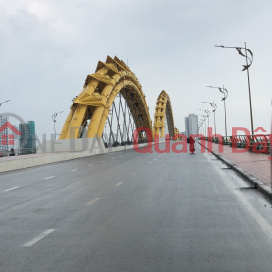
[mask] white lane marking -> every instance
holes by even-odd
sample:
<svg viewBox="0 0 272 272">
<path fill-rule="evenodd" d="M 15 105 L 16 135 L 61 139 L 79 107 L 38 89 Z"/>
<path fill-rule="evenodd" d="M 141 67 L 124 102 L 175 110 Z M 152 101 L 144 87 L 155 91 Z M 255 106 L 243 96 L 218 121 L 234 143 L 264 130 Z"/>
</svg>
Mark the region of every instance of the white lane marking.
<svg viewBox="0 0 272 272">
<path fill-rule="evenodd" d="M 75 170 L 71 170 L 71 172 L 79 170 L 77 169 L 73 169 Z"/>
<path fill-rule="evenodd" d="M 158 159 L 153 159 L 156 160 Z"/>
<path fill-rule="evenodd" d="M 88 166 L 93 166 L 94 164 L 90 165 Z"/>
<path fill-rule="evenodd" d="M 101 161 L 104 162 L 106 161 Z"/>
<path fill-rule="evenodd" d="M 133 175 L 136 175 L 138 173 L 133 173 Z"/>
<path fill-rule="evenodd" d="M 122 184 L 124 182 L 119 182 L 119 183 L 114 186 L 118 186 Z"/>
<path fill-rule="evenodd" d="M 240 190 L 236 190 L 238 189 L 228 176 L 226 180 L 226 176 L 225 178 L 222 178 L 222 181 L 233 190 L 234 194 L 238 197 L 248 210 L 256 221 L 260 226 L 266 235 L 270 238 L 272 238 L 272 227 L 268 222 L 254 207 L 243 194 Z M 206 153 L 203 153 L 205 157 L 206 157 L 208 161 L 213 162 L 211 160 Z M 219 173 L 224 174 L 221 172 L 223 171 L 219 171 L 219 167 L 217 166 L 213 163 L 213 166 L 217 169 Z"/>
<path fill-rule="evenodd" d="M 51 177 L 43 178 L 47 180 L 48 179 L 54 178 L 56 176 L 49 176 Z"/>
<path fill-rule="evenodd" d="M 21 186 L 16 186 L 18 187 L 14 187 L 9 189 L 4 190 L 4 192 L 10 191 L 16 189 L 20 187 Z"/>
<path fill-rule="evenodd" d="M 152 164 L 152 162 L 149 162 L 149 164 Z"/>
<path fill-rule="evenodd" d="M 253 206 L 241 192 L 242 191 L 236 190 L 232 191 L 237 195 L 257 222 L 269 238 L 272 238 L 272 228 L 270 224 L 268 222 Z"/>
<path fill-rule="evenodd" d="M 45 237 L 54 231 L 56 229 L 49 229 L 45 231 L 39 235 L 38 236 L 27 243 L 22 246 L 24 247 L 30 247 Z"/>
<path fill-rule="evenodd" d="M 111 158 L 114 159 L 116 158 Z"/>
<path fill-rule="evenodd" d="M 88 203 L 87 204 L 91 205 L 92 204 L 99 200 L 101 198 L 96 198 L 94 199 Z"/>
<path fill-rule="evenodd" d="M 122 157 L 121 155 L 120 157 Z"/>
</svg>

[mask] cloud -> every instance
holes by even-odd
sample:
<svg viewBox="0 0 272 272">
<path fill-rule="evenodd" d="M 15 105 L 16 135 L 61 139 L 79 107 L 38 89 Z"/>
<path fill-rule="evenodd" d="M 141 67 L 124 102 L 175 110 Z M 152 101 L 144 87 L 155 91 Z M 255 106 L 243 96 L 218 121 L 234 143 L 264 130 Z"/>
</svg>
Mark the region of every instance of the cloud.
<svg viewBox="0 0 272 272">
<path fill-rule="evenodd" d="M 43 1 L 21 0 L 6 1 L 0 0 L 0 43 L 1 61 L 0 66 L 2 98 L 12 100 L 4 106 L 28 120 L 32 119 L 36 121 L 38 134 L 54 132 L 51 117 L 54 111 L 66 110 L 64 114 L 58 116 L 57 128 L 60 130 L 69 110 L 71 99 L 79 93 L 87 74 L 93 73 L 99 60 L 105 61 L 107 55 L 117 56 L 125 61 L 140 80 L 147 98 L 151 116 L 153 120 L 156 98 L 163 88 L 171 97 L 175 123 L 180 130 L 184 130 L 184 117 L 192 112 L 197 113 L 202 101 L 207 100 L 215 101 L 218 105 L 217 115 L 218 121 L 218 130 L 224 132 L 224 113 L 220 93 L 215 91 L 207 90 L 206 85 L 225 85 L 229 92 L 227 103 L 229 128 L 235 124 L 248 124 L 248 94 L 246 73 L 241 71 L 244 59 L 234 50 L 214 48 L 215 44 L 242 46 L 245 40 L 254 53 L 254 61 L 250 71 L 255 126 L 270 127 L 270 106 L 271 92 L 269 88 L 271 81 L 270 30 L 271 26 L 270 19 L 272 4 L 268 1 L 259 4 L 254 1 L 215 1 L 207 0 L 181 1 L 169 0 L 145 1 L 141 0 L 133 1 L 120 0 L 78 1 Z"/>
</svg>

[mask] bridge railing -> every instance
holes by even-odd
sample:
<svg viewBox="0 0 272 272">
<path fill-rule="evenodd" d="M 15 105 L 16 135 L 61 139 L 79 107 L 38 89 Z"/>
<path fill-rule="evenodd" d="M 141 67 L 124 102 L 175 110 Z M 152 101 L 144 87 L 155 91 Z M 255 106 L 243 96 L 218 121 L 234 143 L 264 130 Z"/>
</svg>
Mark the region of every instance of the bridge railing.
<svg viewBox="0 0 272 272">
<path fill-rule="evenodd" d="M 253 135 L 235 135 L 237 136 L 209 137 L 200 137 L 201 140 L 205 140 L 211 142 L 223 145 L 236 146 L 238 147 L 236 148 L 246 148 L 250 151 L 255 151 L 252 149 L 254 144 L 254 149 L 262 153 L 267 153 L 267 155 L 270 151 L 271 145 L 269 137 L 266 135 L 259 136 Z"/>
<path fill-rule="evenodd" d="M 19 148 L 13 149 L 13 148 L 9 150 L 0 150 L 0 157 L 15 156 L 19 155 L 36 154 L 38 149 L 39 148 Z"/>
</svg>

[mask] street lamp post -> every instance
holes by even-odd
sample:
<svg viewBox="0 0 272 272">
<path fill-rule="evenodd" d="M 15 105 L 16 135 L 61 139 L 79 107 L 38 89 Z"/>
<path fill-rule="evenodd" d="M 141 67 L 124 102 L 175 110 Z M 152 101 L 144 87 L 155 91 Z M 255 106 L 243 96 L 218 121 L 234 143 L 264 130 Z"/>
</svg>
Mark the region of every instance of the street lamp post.
<svg viewBox="0 0 272 272">
<path fill-rule="evenodd" d="M 207 128 L 206 121 L 207 117 L 205 115 L 204 119 L 205 125 L 205 136 L 207 137 L 208 136 L 207 133 Z"/>
<path fill-rule="evenodd" d="M 213 102 L 214 103 L 208 102 L 201 102 L 203 103 L 207 103 L 211 105 L 214 109 L 213 108 L 214 116 L 214 122 L 215 134 L 215 138 L 216 136 L 216 125 L 215 116 L 215 112 L 217 108 L 217 105 Z"/>
<path fill-rule="evenodd" d="M 215 109 L 213 109 L 214 115 L 214 120 L 215 134 L 215 138 L 216 136 L 216 123 L 215 112 L 217 108 L 217 105 L 213 102 L 212 104 L 211 102 L 211 106 Z"/>
<path fill-rule="evenodd" d="M 198 131 L 201 131 L 201 123 L 199 121 L 198 126 Z"/>
<path fill-rule="evenodd" d="M 208 128 L 207 133 L 209 138 L 209 118 L 210 112 L 207 110 L 209 109 L 205 110 L 204 110 L 207 115 L 208 121 Z"/>
<path fill-rule="evenodd" d="M 225 135 L 227 138 L 227 129 L 226 114 L 226 105 L 225 101 L 228 96 L 228 92 L 227 89 L 224 88 L 224 84 L 222 89 L 221 87 L 206 86 L 210 88 L 215 88 L 219 89 L 220 92 L 224 94 L 224 98 L 223 96 L 222 101 L 224 101 L 224 105 L 225 119 Z"/>
<path fill-rule="evenodd" d="M 201 131 L 204 136 L 204 131 L 203 120 L 200 125 L 202 129 L 202 131 Z"/>
<path fill-rule="evenodd" d="M 203 111 L 207 114 L 208 122 L 208 132 L 207 133 L 209 138 L 209 117 L 210 113 L 208 109 L 206 110 L 202 109 L 198 109 Z"/>
<path fill-rule="evenodd" d="M 249 78 L 249 68 L 252 64 L 253 60 L 253 54 L 251 50 L 247 48 L 246 47 L 246 41 L 245 43 L 245 47 L 234 47 L 218 46 L 215 45 L 215 47 L 228 48 L 235 48 L 241 56 L 245 57 L 246 59 L 246 65 L 241 65 L 244 67 L 242 71 L 248 70 L 247 71 L 248 86 L 249 94 L 250 114 L 251 122 L 251 131 L 252 135 L 254 135 L 253 124 L 252 104 L 251 99 L 250 79 Z M 245 53 L 242 53 L 241 49 L 245 50 Z M 251 57 L 248 56 L 248 54 L 249 52 Z M 250 60 L 250 64 L 249 62 Z"/>
<path fill-rule="evenodd" d="M 204 135 L 206 138 L 206 118 L 205 117 L 207 116 L 204 116 L 203 119 L 200 120 L 203 122 L 203 125 L 205 121 L 205 123 Z M 203 127 L 204 129 L 204 126 Z"/>
<path fill-rule="evenodd" d="M 199 130 L 200 128 L 202 133 L 203 131 L 203 125 L 202 127 L 203 123 L 203 121 L 202 123 L 200 119 L 199 128 Z"/>
<path fill-rule="evenodd" d="M 202 114 L 203 118 L 203 119 L 205 123 L 205 128 L 204 133 L 205 131 L 204 135 L 205 133 L 205 137 L 208 136 L 207 131 L 207 124 L 206 126 L 207 123 L 206 122 L 207 116 L 203 115 Z M 209 124 L 209 121 L 208 122 Z M 203 128 L 204 128 L 204 127 L 203 126 Z"/>
<path fill-rule="evenodd" d="M 205 115 L 197 114 L 198 115 L 203 117 L 203 118 L 207 117 Z M 204 120 L 202 123 L 203 125 Z M 202 119 L 199 120 L 202 121 Z"/>
<path fill-rule="evenodd" d="M 0 108 L 1 106 L 1 105 L 10 101 L 11 100 L 8 100 L 0 103 Z"/>
<path fill-rule="evenodd" d="M 62 110 L 61 112 L 55 113 L 52 115 L 52 119 L 54 123 L 54 127 L 55 137 L 55 141 L 56 139 L 56 127 L 55 129 L 56 119 L 57 115 L 63 112 Z"/>
<path fill-rule="evenodd" d="M 200 122 L 199 125 L 199 130 L 200 128 L 202 133 L 200 134 L 204 135 L 204 133 L 203 122 Z"/>
</svg>

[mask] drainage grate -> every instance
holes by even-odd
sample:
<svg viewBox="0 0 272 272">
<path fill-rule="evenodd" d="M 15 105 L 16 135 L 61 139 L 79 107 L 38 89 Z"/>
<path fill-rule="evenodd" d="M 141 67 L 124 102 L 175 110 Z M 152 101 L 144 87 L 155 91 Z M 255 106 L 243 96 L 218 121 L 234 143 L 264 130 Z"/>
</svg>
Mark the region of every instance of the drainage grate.
<svg viewBox="0 0 272 272">
<path fill-rule="evenodd" d="M 258 189 L 254 187 L 239 187 L 237 188 L 231 188 L 234 190 L 243 190 L 254 189 Z"/>
<path fill-rule="evenodd" d="M 251 187 L 242 187 L 238 188 L 239 190 L 250 189 L 258 189 L 255 187 L 249 186 Z"/>
</svg>

